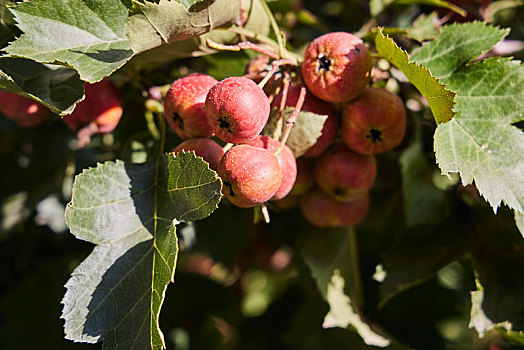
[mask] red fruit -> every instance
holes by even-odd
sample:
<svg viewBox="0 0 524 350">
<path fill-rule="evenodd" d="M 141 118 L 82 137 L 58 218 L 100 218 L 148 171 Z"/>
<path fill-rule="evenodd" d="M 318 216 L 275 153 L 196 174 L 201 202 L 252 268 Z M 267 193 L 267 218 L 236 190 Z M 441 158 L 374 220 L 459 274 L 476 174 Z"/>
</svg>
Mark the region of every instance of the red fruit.
<svg viewBox="0 0 524 350">
<path fill-rule="evenodd" d="M 315 179 L 317 184 L 326 194 L 339 201 L 347 201 L 360 194 L 369 190 L 372 186 L 376 176 L 376 162 L 374 157 L 369 155 L 361 155 L 350 150 L 342 144 L 335 144 L 316 160 L 315 167 Z"/>
<path fill-rule="evenodd" d="M 71 114 L 64 117 L 63 120 L 71 129 L 77 131 L 78 142 L 81 147 L 89 143 L 92 135 L 99 133 L 108 133 L 114 130 L 118 124 L 123 114 L 123 108 L 118 93 L 111 80 L 106 78 L 99 82 L 94 84 L 85 84 L 85 99 L 79 103 Z"/>
<path fill-rule="evenodd" d="M 206 96 L 210 88 L 218 81 L 209 75 L 196 73 L 176 80 L 172 83 L 164 101 L 164 112 L 168 123 L 173 130 L 182 138 L 187 138 L 210 137 L 214 134 L 213 130 L 207 118 L 204 107 Z"/>
<path fill-rule="evenodd" d="M 274 200 L 278 200 L 284 198 L 291 190 L 295 182 L 297 175 L 297 163 L 292 151 L 288 146 L 284 145 L 284 147 L 278 156 L 278 160 L 282 175 L 281 185 L 277 191 L 271 199 Z M 249 143 L 249 145 L 266 149 L 274 154 L 282 144 L 278 141 L 266 136 L 259 135 L 254 140 Z"/>
<path fill-rule="evenodd" d="M 331 102 L 345 102 L 357 97 L 368 84 L 372 67 L 372 57 L 361 39 L 352 34 L 344 32 L 333 32 L 321 36 L 313 40 L 306 49 L 302 65 L 302 73 L 305 84 L 312 93 L 323 100 Z"/>
<path fill-rule="evenodd" d="M 313 160 L 305 158 L 299 158 L 296 160 L 297 164 L 297 175 L 295 183 L 289 195 L 297 196 L 305 193 L 311 189 L 315 185 L 314 172 L 314 164 Z"/>
<path fill-rule="evenodd" d="M 38 102 L 32 99 L 12 93 L 4 92 L 0 92 L 0 113 L 4 114 L 7 118 L 15 121 L 19 126 L 30 128 L 43 124 L 49 117 L 51 113 L 47 108 Z"/>
<path fill-rule="evenodd" d="M 252 207 L 265 202 L 271 198 L 277 191 L 280 187 L 282 176 L 277 158 L 274 153 L 262 148 L 255 147 L 247 145 L 239 145 L 231 148 L 225 153 L 220 162 L 218 169 L 218 173 L 223 181 L 223 194 L 235 205 L 241 207 Z"/>
<path fill-rule="evenodd" d="M 315 188 L 303 197 L 301 201 L 301 209 L 302 213 L 307 220 L 314 225 L 320 227 L 341 227 L 354 225 L 360 222 L 366 217 L 369 207 L 369 194 L 366 192 L 361 193 L 357 196 L 346 202 L 340 202 L 332 198 L 319 189 Z"/>
<path fill-rule="evenodd" d="M 205 106 L 208 119 L 217 137 L 226 142 L 233 143 L 247 143 L 254 139 L 262 130 L 268 120 L 270 109 L 269 100 L 261 88 L 251 80 L 243 77 L 232 77 L 221 81 L 212 87 L 206 97 Z"/>
<path fill-rule="evenodd" d="M 202 157 L 205 161 L 209 163 L 210 168 L 216 171 L 218 168 L 220 160 L 224 153 L 223 148 L 214 141 L 210 139 L 204 138 L 198 138 L 194 139 L 190 139 L 186 140 L 178 145 L 173 151 L 176 154 L 183 150 L 184 151 L 194 151 L 197 156 Z"/>
<path fill-rule="evenodd" d="M 338 130 L 340 119 L 333 105 L 332 105 L 317 98 L 309 92 L 305 98 L 303 106 L 301 110 L 321 115 L 328 115 L 321 132 L 321 135 L 313 146 L 309 148 L 307 152 L 301 156 L 306 157 L 316 157 L 325 151 L 329 146 L 333 140 Z M 299 97 L 301 85 L 294 85 L 290 86 L 286 100 L 286 106 L 295 106 Z M 275 99 L 271 106 L 274 108 L 279 108 L 281 102 L 282 94 L 280 93 Z"/>
<path fill-rule="evenodd" d="M 406 115 L 404 106 L 401 99 L 395 94 L 383 88 L 367 88 L 358 98 L 352 101 L 345 107 L 342 118 L 341 134 L 344 141 L 349 148 L 356 152 L 363 154 L 375 154 L 387 151 L 395 147 L 401 143 L 405 133 L 406 123 Z"/>
</svg>

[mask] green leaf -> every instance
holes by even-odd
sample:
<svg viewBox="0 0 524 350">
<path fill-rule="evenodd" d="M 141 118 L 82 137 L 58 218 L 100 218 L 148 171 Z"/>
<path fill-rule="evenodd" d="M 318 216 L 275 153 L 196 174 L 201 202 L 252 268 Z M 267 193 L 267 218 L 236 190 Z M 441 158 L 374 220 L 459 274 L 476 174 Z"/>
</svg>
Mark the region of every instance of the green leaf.
<svg viewBox="0 0 524 350">
<path fill-rule="evenodd" d="M 328 302 L 330 309 L 324 321 L 324 328 L 337 327 L 346 328 L 350 326 L 354 327 L 367 345 L 387 346 L 391 341 L 376 333 L 363 321 L 358 313 L 358 301 L 351 300 L 349 296 L 351 288 L 356 288 L 350 284 L 357 284 L 356 277 L 353 272 L 354 268 L 350 244 L 356 244 L 350 240 L 348 229 L 339 230 L 322 230 L 322 232 L 314 232 L 308 239 L 302 250 L 306 263 L 309 267 L 323 298 Z"/>
<path fill-rule="evenodd" d="M 76 71 L 72 69 L 60 66 L 50 65 L 46 65 L 26 59 L 16 58 L 5 58 L 0 58 L 0 91 L 6 91 L 32 98 L 42 103 L 54 112 L 58 114 L 65 115 L 71 113 L 76 103 L 82 99 L 84 94 L 84 82 L 81 81 Z"/>
<path fill-rule="evenodd" d="M 469 62 L 483 53 L 489 50 L 509 33 L 509 30 L 496 28 L 488 25 L 482 22 L 471 22 L 462 24 L 453 24 L 442 27 L 442 33 L 438 39 L 423 45 L 421 49 L 412 56 L 413 61 L 428 68 L 432 74 L 442 80 L 450 76 Z"/>
<path fill-rule="evenodd" d="M 121 161 L 108 162 L 85 171 L 75 179 L 72 200 L 66 208 L 66 223 L 76 237 L 96 244 L 94 250 L 74 271 L 66 285 L 67 291 L 62 302 L 64 306 L 62 317 L 65 321 L 66 338 L 76 341 L 93 343 L 104 340 L 104 348 L 111 349 L 160 349 L 166 346 L 158 322 L 158 317 L 168 283 L 173 280 L 178 251 L 176 224 L 183 220 L 196 220 L 207 216 L 216 208 L 221 196 L 221 181 L 202 159 L 198 158 L 192 153 L 181 153 L 175 157 L 172 153 L 164 156 L 157 162 L 138 164 L 127 164 Z"/>
<path fill-rule="evenodd" d="M 421 142 L 416 142 L 404 150 L 399 160 L 401 165 L 403 193 L 404 197 L 404 206 L 406 214 L 406 223 L 408 227 L 428 223 L 436 223 L 441 221 L 447 209 L 446 198 L 444 192 L 439 190 L 433 183 L 432 179 L 434 170 L 436 170 L 436 166 L 429 163 L 423 151 Z"/>
<path fill-rule="evenodd" d="M 160 0 L 158 4 L 148 2 L 143 4 L 136 4 L 134 13 L 130 15 L 127 28 L 127 33 L 131 47 L 135 54 L 157 47 L 164 44 L 192 38 L 233 22 L 238 17 L 240 10 L 240 2 L 236 1 L 222 0 L 217 0 L 210 3 L 207 1 L 196 3 L 194 10 L 188 11 L 186 7 L 177 1 Z"/>
<path fill-rule="evenodd" d="M 45 63 L 60 63 L 74 68 L 79 72 L 81 79 L 90 82 L 95 82 L 112 73 L 128 61 L 133 54 L 126 36 L 126 26 L 128 9 L 118 0 L 73 0 L 65 2 L 61 0 L 34 0 L 21 4 L 11 9 L 19 28 L 24 32 L 19 39 L 11 43 L 5 50 L 13 57 L 22 57 Z"/>
<path fill-rule="evenodd" d="M 320 115 L 305 111 L 301 111 L 296 118 L 296 122 L 291 130 L 286 144 L 293 152 L 295 157 L 298 158 L 307 151 L 310 147 L 314 145 L 321 134 L 324 123 L 327 119 L 327 115 Z M 269 119 L 262 133 L 276 139 L 280 139 L 284 134 L 286 127 L 286 121 L 291 115 L 295 107 L 286 107 L 282 113 L 282 119 L 278 119 L 278 109 L 272 109 Z"/>
<path fill-rule="evenodd" d="M 507 59 L 492 58 L 467 65 L 446 79 L 448 86 L 458 93 L 456 110 L 458 115 L 449 123 L 439 125 L 436 130 L 434 144 L 437 162 L 445 175 L 454 172 L 460 173 L 463 185 L 474 182 L 479 191 L 495 210 L 502 202 L 523 214 L 524 211 L 524 135 L 521 130 L 511 124 L 524 119 L 524 69 L 520 62 Z"/>
<path fill-rule="evenodd" d="M 421 42 L 423 41 L 437 38 L 440 34 L 440 23 L 437 14 L 433 12 L 428 15 L 422 14 L 413 22 L 413 26 L 407 30 L 407 36 Z"/>
<path fill-rule="evenodd" d="M 385 58 L 403 72 L 409 80 L 427 100 L 429 104 L 434 117 L 437 123 L 444 123 L 449 121 L 454 117 L 455 113 L 452 109 L 455 103 L 454 101 L 455 93 L 449 90 L 436 78 L 432 76 L 428 69 L 410 61 L 406 52 L 398 47 L 396 43 L 391 38 L 384 36 L 380 28 L 375 39 L 376 48 L 379 55 Z"/>
</svg>

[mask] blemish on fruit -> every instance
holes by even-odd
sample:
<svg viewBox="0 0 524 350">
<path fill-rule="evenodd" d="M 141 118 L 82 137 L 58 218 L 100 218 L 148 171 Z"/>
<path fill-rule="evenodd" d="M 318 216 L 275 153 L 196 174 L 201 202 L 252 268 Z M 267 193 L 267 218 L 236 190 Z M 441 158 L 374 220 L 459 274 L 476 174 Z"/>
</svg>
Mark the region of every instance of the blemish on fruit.
<svg viewBox="0 0 524 350">
<path fill-rule="evenodd" d="M 235 195 L 235 194 L 232 187 L 231 183 L 230 183 L 226 181 L 224 181 L 224 186 L 227 186 L 228 187 L 230 196 L 234 197 Z"/>
</svg>

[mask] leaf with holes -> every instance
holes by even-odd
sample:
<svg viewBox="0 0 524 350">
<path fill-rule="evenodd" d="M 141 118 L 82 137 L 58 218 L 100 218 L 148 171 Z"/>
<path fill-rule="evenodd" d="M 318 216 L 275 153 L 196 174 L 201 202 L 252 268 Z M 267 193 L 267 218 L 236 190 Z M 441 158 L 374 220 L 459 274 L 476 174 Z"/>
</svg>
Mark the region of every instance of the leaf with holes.
<svg viewBox="0 0 524 350">
<path fill-rule="evenodd" d="M 158 318 L 168 283 L 173 280 L 178 251 L 176 228 L 178 221 L 198 220 L 209 215 L 216 209 L 221 197 L 221 181 L 202 159 L 198 158 L 191 152 L 163 156 L 156 162 L 141 164 L 127 164 L 121 161 L 108 162 L 84 171 L 75 180 L 72 200 L 66 208 L 66 223 L 77 238 L 96 244 L 92 253 L 75 269 L 66 285 L 67 291 L 62 302 L 64 306 L 62 317 L 65 321 L 66 338 L 76 341 L 94 343 L 103 340 L 105 349 L 160 349 L 164 347 L 164 339 L 159 327 Z"/>
</svg>

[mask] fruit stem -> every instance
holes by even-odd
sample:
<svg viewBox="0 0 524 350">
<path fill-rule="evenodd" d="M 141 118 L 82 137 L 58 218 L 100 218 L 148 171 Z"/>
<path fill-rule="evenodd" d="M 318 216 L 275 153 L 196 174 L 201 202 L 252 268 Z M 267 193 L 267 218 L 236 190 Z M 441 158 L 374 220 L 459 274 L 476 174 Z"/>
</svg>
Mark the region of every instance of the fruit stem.
<svg viewBox="0 0 524 350">
<path fill-rule="evenodd" d="M 228 150 L 234 146 L 234 144 L 232 143 L 227 143 L 223 148 L 224 152 L 228 151 Z"/>
<path fill-rule="evenodd" d="M 275 156 L 279 157 L 278 156 L 286 143 L 292 128 L 296 121 L 298 115 L 301 110 L 305 100 L 306 94 L 306 88 L 302 85 L 300 92 L 299 97 L 296 104 L 291 116 L 287 119 L 286 124 L 286 129 L 283 138 L 282 138 L 280 146 L 275 153 Z"/>
<path fill-rule="evenodd" d="M 293 61 L 289 59 L 277 59 L 279 60 L 274 60 L 271 64 L 271 69 L 266 75 L 263 79 L 258 85 L 261 88 L 263 88 L 272 76 L 278 71 L 281 66 L 286 65 L 296 65 L 296 62 Z"/>
<path fill-rule="evenodd" d="M 268 209 L 266 205 L 264 204 L 262 204 L 260 210 L 261 208 L 261 210 L 264 220 L 265 223 L 270 223 L 270 218 Z"/>
<path fill-rule="evenodd" d="M 210 39 L 206 39 L 206 44 L 211 48 L 222 51 L 233 51 L 237 52 L 243 49 L 249 49 L 258 52 L 267 56 L 274 59 L 278 59 L 281 57 L 272 51 L 271 51 L 251 42 L 247 41 L 238 43 L 234 45 L 230 45 L 222 44 L 215 42 Z"/>
</svg>

